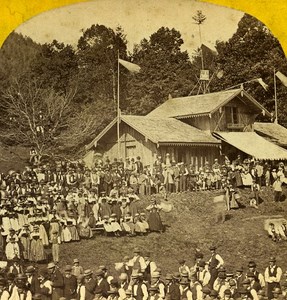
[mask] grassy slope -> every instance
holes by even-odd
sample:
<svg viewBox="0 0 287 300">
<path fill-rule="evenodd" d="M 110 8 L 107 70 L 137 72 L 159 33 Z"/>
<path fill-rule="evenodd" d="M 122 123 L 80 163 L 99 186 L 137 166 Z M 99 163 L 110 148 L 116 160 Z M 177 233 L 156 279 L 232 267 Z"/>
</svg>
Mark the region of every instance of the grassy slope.
<svg viewBox="0 0 287 300">
<path fill-rule="evenodd" d="M 122 237 L 118 238 L 97 236 L 91 240 L 87 240 L 77 243 L 65 244 L 61 246 L 61 265 L 71 263 L 73 258 L 79 258 L 83 267 L 95 269 L 100 265 L 105 264 L 110 268 L 110 272 L 114 273 L 113 263 L 121 261 L 124 255 L 131 255 L 135 246 L 152 253 L 152 257 L 162 269 L 163 274 L 177 270 L 179 258 L 185 258 L 189 266 L 193 265 L 195 249 L 200 247 L 207 260 L 209 255 L 208 247 L 213 243 L 218 246 L 218 251 L 225 260 L 227 269 L 231 271 L 241 265 L 245 268 L 249 260 L 254 259 L 258 265 L 258 269 L 263 271 L 267 265 L 269 257 L 273 255 L 277 257 L 278 263 L 286 271 L 287 262 L 284 258 L 287 248 L 287 242 L 274 243 L 267 236 L 263 228 L 263 222 L 269 216 L 281 214 L 286 210 L 286 201 L 278 204 L 272 203 L 272 192 L 265 189 L 261 194 L 263 201 L 259 210 L 247 207 L 229 212 L 228 219 L 224 224 L 215 224 L 214 220 L 215 214 L 212 202 L 214 192 L 185 193 L 177 195 L 171 195 L 170 200 L 176 208 L 170 213 L 161 213 L 164 223 L 168 225 L 167 231 L 163 234 L 152 233 L 143 237 Z M 242 190 L 240 203 L 248 204 L 248 190 Z M 143 201 L 143 206 L 148 205 L 148 199 Z"/>
</svg>

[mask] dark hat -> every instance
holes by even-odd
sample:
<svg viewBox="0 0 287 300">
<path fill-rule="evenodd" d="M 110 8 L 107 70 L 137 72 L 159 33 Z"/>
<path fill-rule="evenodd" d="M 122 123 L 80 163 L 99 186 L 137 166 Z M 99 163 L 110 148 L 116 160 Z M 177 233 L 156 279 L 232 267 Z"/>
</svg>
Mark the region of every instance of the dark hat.
<svg viewBox="0 0 287 300">
<path fill-rule="evenodd" d="M 242 283 L 243 284 L 250 284 L 250 280 L 248 279 L 244 279 Z"/>
<path fill-rule="evenodd" d="M 235 270 L 238 272 L 243 272 L 243 267 L 241 267 L 243 266 L 239 267 Z"/>
<path fill-rule="evenodd" d="M 269 262 L 275 262 L 276 260 L 276 258 L 274 257 L 270 257 Z"/>
<path fill-rule="evenodd" d="M 216 246 L 215 245 L 211 245 L 209 248 L 209 250 L 216 250 Z"/>
<path fill-rule="evenodd" d="M 27 276 L 25 274 L 21 273 L 17 274 L 17 276 L 15 277 L 15 281 L 23 281 L 27 280 Z"/>
<path fill-rule="evenodd" d="M 88 269 L 87 268 L 84 272 L 84 276 L 88 276 L 93 274 L 92 270 Z"/>
<path fill-rule="evenodd" d="M 218 278 L 223 279 L 227 278 L 226 277 L 226 274 L 223 272 L 219 272 L 218 274 Z"/>
<path fill-rule="evenodd" d="M 95 275 L 98 276 L 103 276 L 104 274 L 103 270 L 102 269 L 98 269 L 97 271 L 96 269 Z"/>
<path fill-rule="evenodd" d="M 248 266 L 249 267 L 256 267 L 256 263 L 253 261 L 249 261 Z"/>
<path fill-rule="evenodd" d="M 56 267 L 55 263 L 53 262 L 49 263 L 48 263 L 47 267 L 48 269 L 52 269 L 52 268 Z"/>
<path fill-rule="evenodd" d="M 137 247 L 135 248 L 134 249 L 134 253 L 140 253 L 141 252 L 139 248 Z"/>
<path fill-rule="evenodd" d="M 32 266 L 28 266 L 25 271 L 27 273 L 33 273 L 35 270 L 36 269 Z"/>
<path fill-rule="evenodd" d="M 203 253 L 197 251 L 195 254 L 195 258 L 198 259 L 198 258 L 202 259 L 203 257 Z"/>
<path fill-rule="evenodd" d="M 180 284 L 183 285 L 189 285 L 190 283 L 190 281 L 186 278 L 184 279 L 183 277 L 180 281 Z"/>
<path fill-rule="evenodd" d="M 179 272 L 175 272 L 173 275 L 173 278 L 179 280 L 180 280 L 180 276 L 181 277 Z"/>
<path fill-rule="evenodd" d="M 179 263 L 182 264 L 183 264 L 187 261 L 184 259 L 179 259 Z"/>
<path fill-rule="evenodd" d="M 107 269 L 108 268 L 104 265 L 100 265 L 102 266 L 99 266 L 99 269 L 103 270 L 101 271 L 106 271 Z"/>
<path fill-rule="evenodd" d="M 198 266 L 201 267 L 205 267 L 206 264 L 204 260 L 201 260 L 198 262 Z"/>
<path fill-rule="evenodd" d="M 66 265 L 64 269 L 65 273 L 67 271 L 72 271 L 72 266 L 70 265 Z"/>
<path fill-rule="evenodd" d="M 42 269 L 39 271 L 39 275 L 45 278 L 48 278 L 49 274 L 47 269 Z"/>
</svg>

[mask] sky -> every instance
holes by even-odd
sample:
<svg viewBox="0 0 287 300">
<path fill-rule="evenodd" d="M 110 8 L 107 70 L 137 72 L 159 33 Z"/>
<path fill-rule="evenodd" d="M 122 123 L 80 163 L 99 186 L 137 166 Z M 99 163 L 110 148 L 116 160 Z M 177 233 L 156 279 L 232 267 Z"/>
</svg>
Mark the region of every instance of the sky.
<svg viewBox="0 0 287 300">
<path fill-rule="evenodd" d="M 190 54 L 201 45 L 197 26 L 192 18 L 199 9 L 207 16 L 205 23 L 201 26 L 202 36 L 202 42 L 214 50 L 216 40 L 227 41 L 236 30 L 238 22 L 243 15 L 243 12 L 207 3 L 198 2 L 194 0 L 95 0 L 83 3 L 71 5 L 48 11 L 32 18 L 24 23 L 15 30 L 17 32 L 30 37 L 35 41 L 41 43 L 51 42 L 55 39 L 61 42 L 71 44 L 75 46 L 84 29 L 88 28 L 93 24 L 101 24 L 114 29 L 120 25 L 123 29 L 128 42 L 128 50 L 132 51 L 134 44 L 138 44 L 143 38 L 148 38 L 162 26 L 172 28 L 179 30 L 182 36 L 184 43 L 181 50 L 187 50 Z"/>
</svg>

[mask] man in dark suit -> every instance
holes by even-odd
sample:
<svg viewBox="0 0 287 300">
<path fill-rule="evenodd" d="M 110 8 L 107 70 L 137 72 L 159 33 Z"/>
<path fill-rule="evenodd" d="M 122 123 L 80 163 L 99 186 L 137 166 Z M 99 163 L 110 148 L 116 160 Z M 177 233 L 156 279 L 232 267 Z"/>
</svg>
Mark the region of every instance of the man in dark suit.
<svg viewBox="0 0 287 300">
<path fill-rule="evenodd" d="M 66 265 L 64 271 L 65 269 L 64 282 L 64 296 L 67 300 L 74 299 L 76 298 L 77 284 L 77 278 L 72 273 L 72 266 L 68 265 Z"/>
<path fill-rule="evenodd" d="M 93 272 L 89 269 L 88 269 L 84 271 L 84 276 L 85 294 L 85 300 L 90 300 L 94 299 L 96 287 L 97 287 L 97 283 L 95 279 L 93 277 Z"/>
<path fill-rule="evenodd" d="M 106 277 L 105 279 L 105 274 L 103 270 L 101 269 L 99 269 L 95 272 L 97 284 L 97 288 L 101 290 L 101 293 L 104 298 L 107 298 L 108 296 L 108 292 L 110 289 L 109 282 L 108 284 Z"/>
<path fill-rule="evenodd" d="M 52 291 L 52 300 L 57 300 L 61 297 L 63 297 L 63 293 L 64 281 L 63 276 L 60 271 L 53 262 L 48 264 L 47 268 L 50 275 L 50 279 L 52 283 L 53 290 Z"/>
<path fill-rule="evenodd" d="M 35 268 L 32 266 L 28 266 L 25 271 L 25 273 L 27 277 L 27 286 L 33 295 L 37 293 L 39 293 L 40 284 L 38 278 L 38 277 L 35 273 Z"/>
</svg>

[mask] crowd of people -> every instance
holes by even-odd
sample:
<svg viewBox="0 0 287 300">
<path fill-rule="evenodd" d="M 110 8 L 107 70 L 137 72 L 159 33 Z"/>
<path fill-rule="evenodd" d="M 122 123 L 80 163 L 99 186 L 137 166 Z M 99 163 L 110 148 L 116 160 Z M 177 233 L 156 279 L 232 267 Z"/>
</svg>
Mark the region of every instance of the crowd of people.
<svg viewBox="0 0 287 300">
<path fill-rule="evenodd" d="M 115 263 L 115 267 L 112 271 L 105 266 L 98 266 L 95 271 L 83 268 L 78 259 L 71 260 L 71 265 L 66 265 L 61 269 L 53 262 L 39 268 L 29 264 L 25 268 L 20 264 L 15 262 L 9 266 L 1 269 L 0 280 L 0 300 L 28 300 L 32 299 L 53 300 L 77 299 L 82 300 L 164 300 L 229 300 L 233 299 L 248 300 L 286 299 L 287 293 L 287 286 L 286 275 L 276 263 L 276 257 L 271 257 L 263 273 L 258 272 L 256 261 L 249 261 L 245 268 L 241 267 L 231 270 L 225 269 L 225 263 L 215 246 L 211 246 L 209 255 L 205 258 L 201 251 L 197 249 L 194 258 L 194 265 L 188 267 L 184 259 L 178 259 L 178 268 L 174 272 L 163 275 L 161 269 L 152 258 L 150 252 L 142 253 L 139 248 L 135 248 L 132 255 L 123 258 L 123 262 Z"/>
<path fill-rule="evenodd" d="M 230 184 L 233 188 L 245 186 L 251 187 L 254 183 L 260 186 L 272 186 L 278 177 L 282 180 L 286 172 L 285 167 L 283 162 L 261 161 L 250 157 L 243 159 L 240 154 L 232 161 L 226 156 L 220 160 L 216 159 L 212 162 L 205 161 L 203 166 L 199 167 L 196 165 L 188 164 L 183 161 L 177 161 L 168 153 L 163 157 L 158 155 L 152 165 L 144 165 L 140 156 L 124 159 L 115 157 L 112 161 L 107 157 L 97 154 L 94 160 L 94 166 L 90 168 L 84 167 L 84 162 L 80 163 L 81 168 L 72 173 L 67 171 L 65 167 L 59 170 L 58 174 L 64 177 L 61 184 L 65 181 L 70 185 L 75 185 L 83 183 L 86 187 L 91 187 L 96 190 L 97 194 L 104 192 L 109 195 L 114 185 L 116 185 L 121 188 L 120 193 L 126 193 L 128 188 L 133 188 L 134 192 L 140 196 L 153 194 L 162 192 L 175 193 L 190 191 L 215 190 L 221 189 Z M 36 156 L 32 154 L 32 159 Z"/>
</svg>

